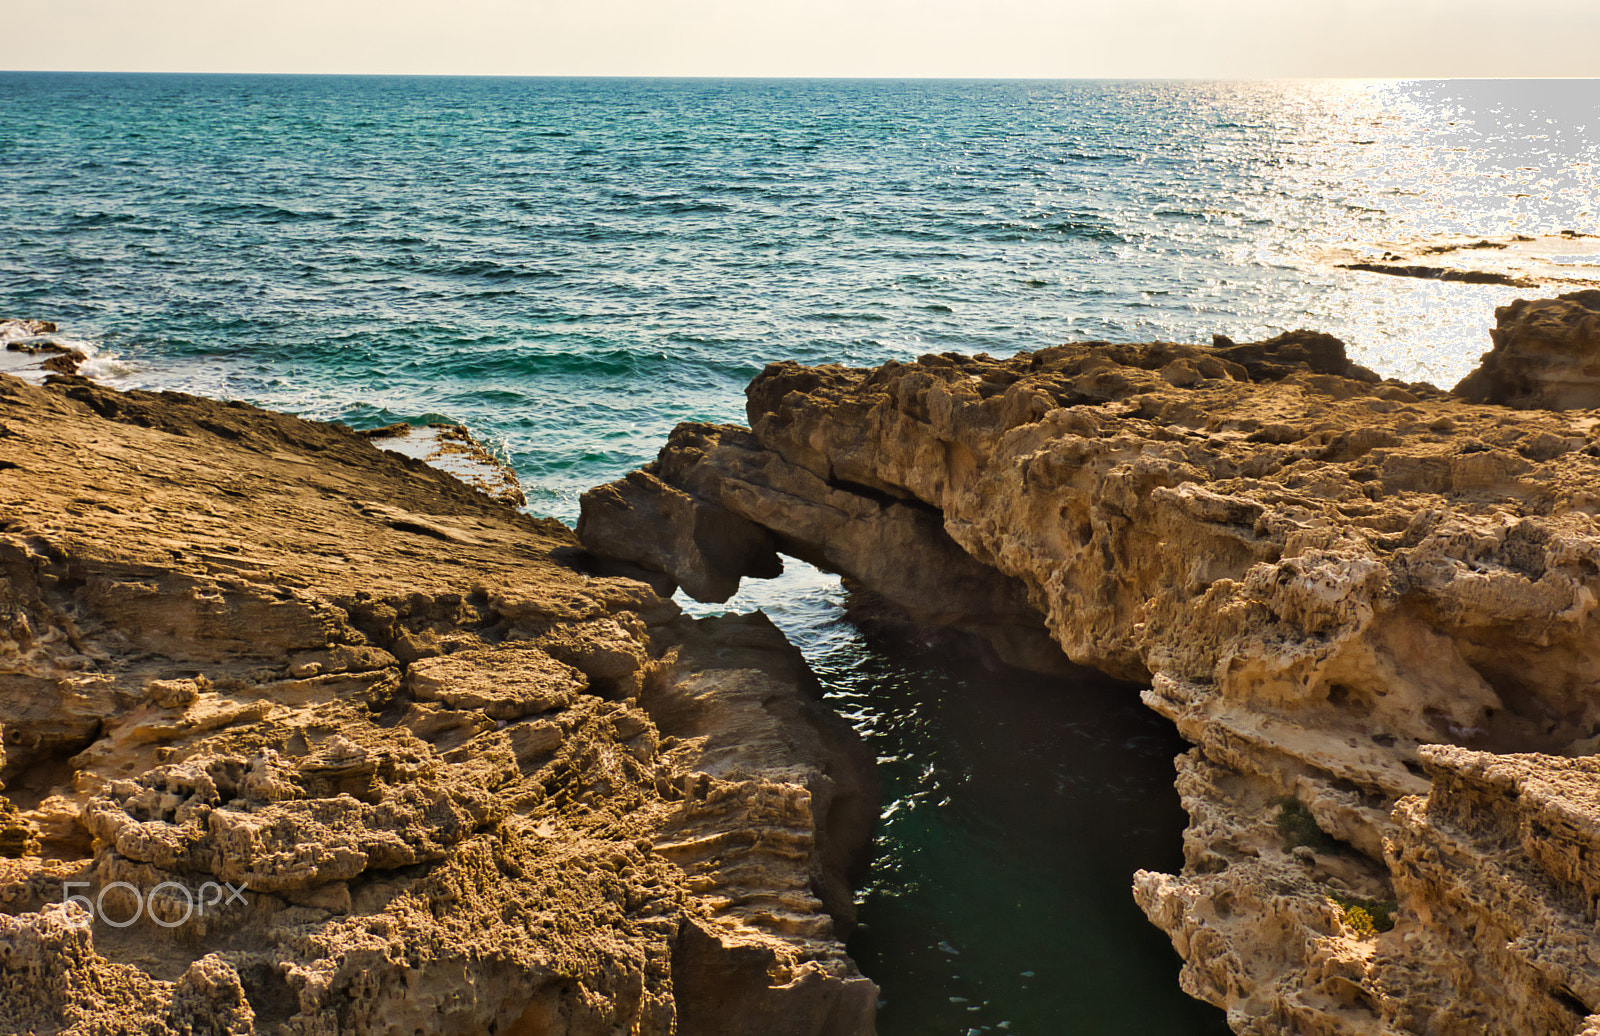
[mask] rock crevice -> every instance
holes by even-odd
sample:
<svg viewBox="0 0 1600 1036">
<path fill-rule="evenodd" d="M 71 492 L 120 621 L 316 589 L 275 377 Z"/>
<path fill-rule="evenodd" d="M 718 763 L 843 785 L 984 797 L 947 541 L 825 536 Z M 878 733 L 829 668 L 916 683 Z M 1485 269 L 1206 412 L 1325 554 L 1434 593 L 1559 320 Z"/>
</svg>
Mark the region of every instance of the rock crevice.
<svg viewBox="0 0 1600 1036">
<path fill-rule="evenodd" d="M 1139 874 L 1135 898 L 1185 956 L 1184 989 L 1227 1009 L 1236 1032 L 1365 1033 L 1576 1032 L 1599 1005 L 1587 979 L 1563 978 L 1578 960 L 1533 949 L 1545 922 L 1576 933 L 1589 926 L 1574 873 L 1529 859 L 1543 876 L 1480 906 L 1461 906 L 1462 889 L 1488 889 L 1508 865 L 1446 823 L 1461 758 L 1522 759 L 1537 770 L 1600 746 L 1600 699 L 1592 688 L 1600 637 L 1594 614 L 1600 594 L 1600 445 L 1591 416 L 1475 405 L 1426 385 L 1389 382 L 1350 362 L 1335 338 L 1298 331 L 1263 343 L 1067 345 L 1005 359 L 943 355 L 866 370 L 772 364 L 749 386 L 748 428 L 680 426 L 652 467 L 586 496 L 580 534 L 586 545 L 689 582 L 713 571 L 718 594 L 771 569 L 778 550 L 842 573 L 923 619 L 988 633 L 1012 660 L 1047 667 L 1046 655 L 1147 684 L 1144 699 L 1197 747 L 1180 759 L 1178 788 L 1191 818 L 1182 875 Z M 1504 988 L 1479 980 L 1491 920 L 1512 946 Z M 734 526 L 744 550 L 717 561 L 685 530 Z M 1586 819 L 1572 828 L 1573 844 L 1586 844 Z M 1462 870 L 1437 863 L 1448 844 Z M 1538 856 L 1525 840 L 1508 853 Z"/>
</svg>

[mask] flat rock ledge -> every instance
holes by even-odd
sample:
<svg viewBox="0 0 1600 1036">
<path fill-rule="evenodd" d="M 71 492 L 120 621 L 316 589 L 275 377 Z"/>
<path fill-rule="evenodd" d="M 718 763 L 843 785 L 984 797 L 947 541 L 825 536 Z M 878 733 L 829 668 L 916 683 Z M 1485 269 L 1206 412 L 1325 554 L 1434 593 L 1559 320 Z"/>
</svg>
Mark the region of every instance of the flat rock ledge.
<svg viewBox="0 0 1600 1036">
<path fill-rule="evenodd" d="M 1600 412 L 1514 409 L 1381 379 L 1351 363 L 1336 339 L 1299 331 L 1265 342 L 1213 346 L 1072 344 L 1001 359 L 943 354 L 869 370 L 772 364 L 748 387 L 748 427 L 681 425 L 652 466 L 586 495 L 579 533 L 590 549 L 669 574 L 696 596 L 717 597 L 793 554 L 845 575 L 918 617 L 984 635 L 1012 662 L 1048 669 L 1047 654 L 1145 684 L 1144 702 L 1173 721 L 1194 747 L 1177 760 L 1177 787 L 1189 815 L 1183 873 L 1134 875 L 1134 897 L 1183 955 L 1182 988 L 1222 1008 L 1238 1034 L 1600 1034 L 1600 762 L 1600 521 Z M 1588 297 L 1546 301 L 1584 335 Z M 1501 309 L 1506 342 L 1540 302 Z"/>
<path fill-rule="evenodd" d="M 873 760 L 847 725 L 820 703 L 805 663 L 762 615 L 692 621 L 638 580 L 594 575 L 572 533 L 556 522 L 532 519 L 444 474 L 341 428 L 175 394 L 119 393 L 71 375 L 37 385 L 0 375 L 0 1026 L 7 1032 L 185 1034 L 871 1034 L 878 993 L 842 949 L 853 912 L 849 880 L 878 812 Z"/>
</svg>

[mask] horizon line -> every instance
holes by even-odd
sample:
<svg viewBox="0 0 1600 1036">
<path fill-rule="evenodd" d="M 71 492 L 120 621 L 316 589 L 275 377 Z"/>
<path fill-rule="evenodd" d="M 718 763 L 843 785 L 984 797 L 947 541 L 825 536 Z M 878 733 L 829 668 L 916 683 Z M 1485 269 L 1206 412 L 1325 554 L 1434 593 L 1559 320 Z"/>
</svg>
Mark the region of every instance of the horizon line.
<svg viewBox="0 0 1600 1036">
<path fill-rule="evenodd" d="M 1239 74 L 1117 75 L 994 75 L 971 73 L 902 75 L 884 74 L 784 74 L 764 75 L 700 73 L 556 73 L 267 71 L 253 70 L 130 69 L 25 69 L 0 69 L 0 75 L 112 75 L 269 76 L 298 77 L 508 79 L 720 80 L 763 81 L 882 81 L 1099 82 L 1377 82 L 1389 83 L 1431 81 L 1480 82 L 1600 82 L 1600 76 L 1565 76 L 1331 75 L 1292 76 Z"/>
</svg>

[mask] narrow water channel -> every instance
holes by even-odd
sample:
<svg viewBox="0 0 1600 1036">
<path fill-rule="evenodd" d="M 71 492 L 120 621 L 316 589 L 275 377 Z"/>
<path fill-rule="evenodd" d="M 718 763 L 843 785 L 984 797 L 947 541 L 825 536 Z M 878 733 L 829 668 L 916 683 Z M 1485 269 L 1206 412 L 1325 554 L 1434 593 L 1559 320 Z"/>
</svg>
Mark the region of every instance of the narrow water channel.
<svg viewBox="0 0 1600 1036">
<path fill-rule="evenodd" d="M 1178 959 L 1165 936 L 1147 922 L 1131 899 L 1131 875 L 1139 867 L 1174 871 L 1181 866 L 1181 834 L 1185 821 L 1173 784 L 1173 757 L 1185 748 L 1172 726 L 1139 703 L 1137 689 L 1098 678 L 1046 678 L 988 664 L 955 647 L 888 631 L 863 631 L 844 617 L 845 592 L 836 578 L 793 561 L 778 581 L 747 581 L 738 598 L 706 611 L 763 609 L 804 653 L 834 707 L 852 721 L 878 755 L 884 794 L 871 871 L 858 896 L 861 924 L 849 947 L 863 970 L 883 989 L 878 1028 L 882 1036 L 1001 1033 L 1035 1036 L 1219 1036 L 1228 1032 L 1222 1012 L 1189 998 L 1177 987 Z"/>
</svg>

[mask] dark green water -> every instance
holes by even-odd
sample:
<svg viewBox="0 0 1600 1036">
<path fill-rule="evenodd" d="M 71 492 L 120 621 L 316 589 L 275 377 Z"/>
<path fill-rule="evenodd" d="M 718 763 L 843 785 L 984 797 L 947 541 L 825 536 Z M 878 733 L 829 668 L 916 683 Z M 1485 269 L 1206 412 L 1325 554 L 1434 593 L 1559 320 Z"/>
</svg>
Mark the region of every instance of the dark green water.
<svg viewBox="0 0 1600 1036">
<path fill-rule="evenodd" d="M 750 580 L 727 609 L 762 607 L 805 653 L 835 708 L 851 719 L 878 755 L 884 805 L 870 874 L 859 895 L 861 926 L 849 945 L 861 968 L 883 988 L 878 1030 L 885 1036 L 981 1033 L 1101 1036 L 1120 1034 L 1224 1034 L 1223 1012 L 1189 999 L 1177 988 L 1178 959 L 1165 936 L 1146 921 L 1131 899 L 1131 876 L 1139 868 L 1176 871 L 1182 864 L 1180 836 L 1186 819 L 1173 788 L 1173 757 L 1186 747 L 1170 725 L 1139 703 L 1137 689 L 1100 678 L 1046 678 L 988 664 L 959 645 L 858 628 L 843 616 L 844 592 L 835 578 L 791 561 L 789 574 L 768 584 Z"/>
</svg>

